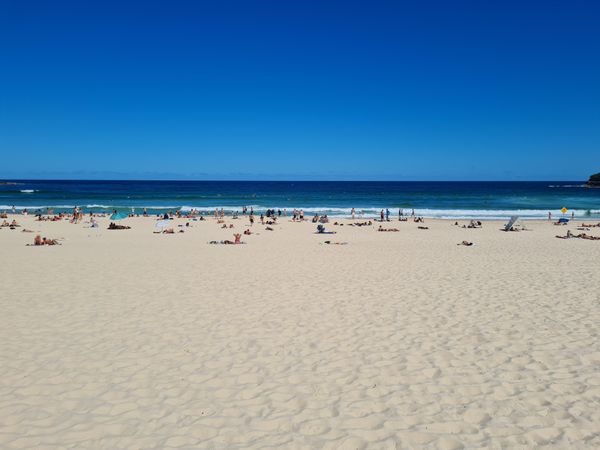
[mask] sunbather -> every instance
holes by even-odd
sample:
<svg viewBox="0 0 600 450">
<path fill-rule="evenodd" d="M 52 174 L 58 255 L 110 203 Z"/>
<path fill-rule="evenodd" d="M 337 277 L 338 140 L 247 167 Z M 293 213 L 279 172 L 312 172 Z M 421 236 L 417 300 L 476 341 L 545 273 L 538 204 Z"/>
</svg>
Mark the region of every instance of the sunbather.
<svg viewBox="0 0 600 450">
<path fill-rule="evenodd" d="M 592 236 L 588 235 L 584 233 L 581 233 L 578 237 L 583 239 L 590 240 L 600 240 L 600 237 Z"/>
<path fill-rule="evenodd" d="M 39 235 L 36 235 L 34 239 L 34 243 L 33 244 L 34 246 L 51 245 L 60 245 L 60 244 L 57 239 L 51 239 L 44 237 L 43 238 Z M 27 244 L 30 245 L 32 244 Z"/>
<path fill-rule="evenodd" d="M 556 238 L 563 239 L 569 239 L 575 237 L 571 232 L 570 230 L 567 230 L 567 232 L 565 236 L 562 236 L 556 235 Z"/>
<path fill-rule="evenodd" d="M 132 227 L 123 225 L 118 225 L 113 222 L 111 222 L 108 227 L 108 230 L 118 230 L 129 229 Z"/>
<path fill-rule="evenodd" d="M 337 232 L 330 231 L 326 231 L 324 225 L 320 224 L 318 225 L 317 226 L 317 234 L 334 234 Z"/>
</svg>

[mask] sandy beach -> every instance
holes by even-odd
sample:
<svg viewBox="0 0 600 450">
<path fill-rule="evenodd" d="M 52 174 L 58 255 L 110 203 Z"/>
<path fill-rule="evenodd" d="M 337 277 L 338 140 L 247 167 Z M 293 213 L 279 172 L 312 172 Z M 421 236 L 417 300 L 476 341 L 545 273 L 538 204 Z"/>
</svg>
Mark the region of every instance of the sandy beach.
<svg viewBox="0 0 600 450">
<path fill-rule="evenodd" d="M 462 229 L 449 220 L 425 220 L 425 224 L 395 221 L 383 224 L 400 232 L 377 232 L 378 223 L 363 227 L 325 225 L 337 234 L 315 235 L 315 224 L 284 219 L 269 231 L 256 222 L 244 245 L 209 245 L 208 241 L 228 239 L 247 228 L 247 219 L 225 220 L 236 228 L 222 230 L 213 218 L 185 227 L 186 219 L 173 219 L 175 234 L 154 234 L 153 218 L 129 218 L 119 222 L 132 230 L 107 230 L 108 218 L 98 218 L 99 228 L 67 222 L 37 222 L 32 216 L 11 215 L 23 228 L 0 228 L 0 277 L 0 449 L 409 449 L 600 448 L 600 241 L 555 239 L 556 234 L 578 233 L 575 224 L 557 227 L 546 221 L 527 221 L 528 231 L 502 232 L 500 221 L 485 222 L 482 229 Z M 27 246 L 36 234 L 61 240 L 58 246 Z M 600 236 L 600 228 L 590 228 L 589 235 Z M 475 243 L 470 247 L 456 245 L 464 240 Z M 348 244 L 327 246 L 326 240 Z"/>
</svg>

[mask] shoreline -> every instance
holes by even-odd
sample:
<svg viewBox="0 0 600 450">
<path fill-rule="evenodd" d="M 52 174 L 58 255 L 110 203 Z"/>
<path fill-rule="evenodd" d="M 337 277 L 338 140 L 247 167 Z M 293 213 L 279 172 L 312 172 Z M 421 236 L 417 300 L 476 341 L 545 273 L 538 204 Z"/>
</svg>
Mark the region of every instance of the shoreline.
<svg viewBox="0 0 600 450">
<path fill-rule="evenodd" d="M 415 214 L 404 214 L 401 218 L 410 220 L 415 217 L 421 217 L 431 220 L 454 220 L 507 221 L 513 216 L 518 216 L 520 220 L 533 221 L 542 220 L 548 220 L 548 212 L 552 213 L 552 220 L 563 218 L 587 221 L 600 220 L 600 210 L 570 210 L 565 214 L 558 210 L 450 210 L 415 209 Z M 16 217 L 23 216 L 71 215 L 75 206 L 59 208 L 47 207 L 31 209 L 29 207 L 15 206 L 15 212 L 10 208 L 0 208 L 0 214 L 5 214 Z M 187 216 L 192 214 L 196 216 L 213 217 L 215 209 L 220 211 L 222 207 L 209 209 L 185 207 L 171 208 L 146 207 L 149 217 L 161 217 L 165 214 Z M 325 215 L 333 220 L 351 220 L 350 209 L 344 208 L 295 208 L 304 211 L 305 220 L 309 220 L 315 215 L 321 216 Z M 85 216 L 93 215 L 99 217 L 109 215 L 115 211 L 126 214 L 132 217 L 143 217 L 144 207 L 88 208 L 79 208 Z M 378 220 L 380 209 L 370 209 L 368 213 L 357 211 L 355 220 Z M 241 207 L 236 209 L 223 207 L 226 217 L 238 216 L 243 217 L 248 217 L 249 213 L 243 215 Z M 276 216 L 281 219 L 290 219 L 294 208 L 289 209 L 284 213 L 285 208 L 270 208 L 276 211 Z M 254 207 L 254 215 L 258 217 L 266 212 L 269 208 L 259 209 Z M 390 221 L 398 221 L 399 217 L 397 209 L 394 215 L 390 209 Z M 277 209 L 281 209 L 281 215 L 277 215 Z M 433 210 L 437 214 L 432 214 Z"/>
</svg>

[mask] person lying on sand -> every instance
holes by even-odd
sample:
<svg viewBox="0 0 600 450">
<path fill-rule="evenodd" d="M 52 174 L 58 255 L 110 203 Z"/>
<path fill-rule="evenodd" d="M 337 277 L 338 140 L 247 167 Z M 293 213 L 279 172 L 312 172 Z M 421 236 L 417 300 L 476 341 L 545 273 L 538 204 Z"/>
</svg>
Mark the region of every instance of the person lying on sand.
<svg viewBox="0 0 600 450">
<path fill-rule="evenodd" d="M 27 233 L 33 233 L 33 231 L 28 229 L 24 229 L 26 228 L 22 229 L 22 232 Z"/>
<path fill-rule="evenodd" d="M 248 229 L 246 229 L 243 233 L 246 235 L 250 235 L 253 233 Z"/>
<path fill-rule="evenodd" d="M 570 230 L 567 230 L 567 232 L 565 236 L 561 236 L 557 235 L 554 237 L 561 239 L 569 239 L 575 237 L 571 232 Z"/>
<path fill-rule="evenodd" d="M 351 226 L 356 226 L 360 227 L 365 226 L 370 226 L 372 225 L 372 221 L 370 220 L 367 222 L 360 222 L 348 224 Z"/>
<path fill-rule="evenodd" d="M 318 225 L 317 226 L 317 234 L 334 234 L 337 232 L 330 231 L 326 231 L 325 226 L 321 224 L 320 224 Z"/>
<path fill-rule="evenodd" d="M 460 243 L 456 245 L 460 245 L 467 246 L 471 246 L 475 245 L 471 242 L 464 240 Z"/>
<path fill-rule="evenodd" d="M 600 227 L 600 222 L 597 224 L 587 224 L 583 223 L 582 222 L 581 227 L 593 228 L 594 227 Z"/>
<path fill-rule="evenodd" d="M 382 232 L 399 232 L 400 230 L 396 228 L 384 228 L 380 225 L 377 231 Z"/>
<path fill-rule="evenodd" d="M 58 241 L 57 239 L 49 239 L 45 237 L 42 238 L 40 235 L 36 235 L 34 239 L 34 241 L 33 246 L 52 245 L 61 245 Z M 32 244 L 27 244 L 30 245 Z"/>
<path fill-rule="evenodd" d="M 587 233 L 582 233 L 577 236 L 577 237 L 582 239 L 591 240 L 600 240 L 600 237 L 598 237 L 585 234 Z"/>
<path fill-rule="evenodd" d="M 265 228 L 265 230 L 270 231 L 274 231 L 274 229 L 272 227 L 268 226 Z"/>
<path fill-rule="evenodd" d="M 14 229 L 16 227 L 20 227 L 20 226 L 15 220 L 11 220 L 13 221 L 9 223 L 8 221 L 4 220 L 0 226 L 1 227 L 9 227 L 12 229 Z"/>
<path fill-rule="evenodd" d="M 572 234 L 569 229 L 568 231 L 567 229 L 567 234 L 564 236 L 558 236 L 557 234 L 556 238 L 563 239 L 577 238 L 581 239 L 590 240 L 600 240 L 600 237 L 592 236 L 585 233 L 581 233 L 577 235 Z"/>
<path fill-rule="evenodd" d="M 424 230 L 428 230 L 429 228 L 425 226 L 418 226 L 418 229 Z"/>
<path fill-rule="evenodd" d="M 131 227 L 129 226 L 122 225 L 118 225 L 113 222 L 111 222 L 108 227 L 108 230 L 118 230 L 131 229 Z"/>
<path fill-rule="evenodd" d="M 162 231 L 163 234 L 173 234 L 175 233 L 173 228 L 167 228 Z"/>
<path fill-rule="evenodd" d="M 236 233 L 235 235 L 234 233 L 234 241 L 229 240 L 217 241 L 210 241 L 209 244 L 217 244 L 234 245 L 243 244 L 245 243 L 241 241 L 241 235 L 240 233 Z"/>
<path fill-rule="evenodd" d="M 346 245 L 349 243 L 345 241 L 331 241 L 327 240 L 329 241 L 325 241 L 322 243 L 329 245 Z"/>
</svg>

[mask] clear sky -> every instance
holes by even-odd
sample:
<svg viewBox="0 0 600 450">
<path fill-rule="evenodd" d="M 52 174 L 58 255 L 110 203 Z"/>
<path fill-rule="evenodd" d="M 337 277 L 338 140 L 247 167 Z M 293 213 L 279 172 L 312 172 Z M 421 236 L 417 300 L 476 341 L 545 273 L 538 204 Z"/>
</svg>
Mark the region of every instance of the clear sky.
<svg viewBox="0 0 600 450">
<path fill-rule="evenodd" d="M 161 1 L 42 1 L 0 0 L 0 178 L 73 178 L 459 180 L 580 180 L 600 170 L 600 1 L 360 1 Z"/>
</svg>

